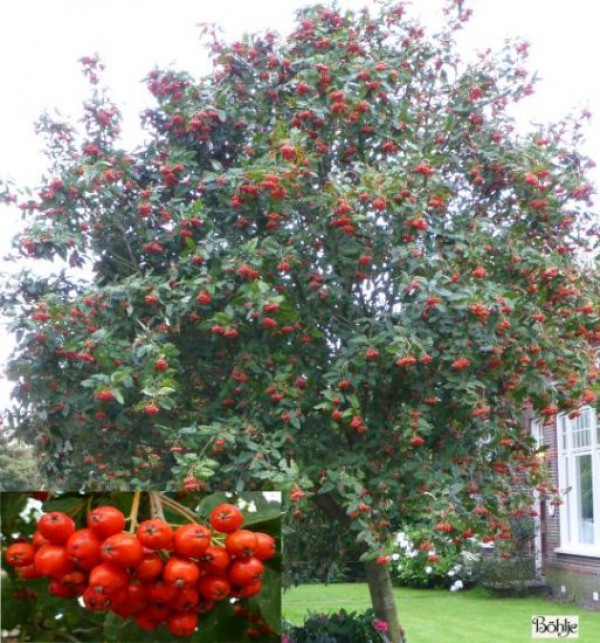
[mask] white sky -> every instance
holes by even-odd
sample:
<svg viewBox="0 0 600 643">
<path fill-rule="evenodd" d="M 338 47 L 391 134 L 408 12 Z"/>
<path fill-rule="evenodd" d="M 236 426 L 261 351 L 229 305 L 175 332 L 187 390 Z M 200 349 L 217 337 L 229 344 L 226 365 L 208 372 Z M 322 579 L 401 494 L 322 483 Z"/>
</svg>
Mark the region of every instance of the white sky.
<svg viewBox="0 0 600 643">
<path fill-rule="evenodd" d="M 307 0 L 217 0 L 210 2 L 199 0 L 16 0 L 2 3 L 0 11 L 0 79 L 2 90 L 0 105 L 0 178 L 13 178 L 18 184 L 35 186 L 45 169 L 45 158 L 40 154 L 41 142 L 33 133 L 33 122 L 44 109 L 57 109 L 64 115 L 80 118 L 82 101 L 88 96 L 77 59 L 98 52 L 107 68 L 103 76 L 112 96 L 124 113 L 124 142 L 134 146 L 140 139 L 137 114 L 153 103 L 140 80 L 155 66 L 185 69 L 198 76 L 208 69 L 204 48 L 199 45 L 197 23 L 214 21 L 223 28 L 228 39 L 239 38 L 242 33 L 271 29 L 287 34 L 292 23 L 295 8 L 308 4 Z M 594 117 L 587 131 L 587 153 L 600 162 L 600 85 L 595 67 L 600 59 L 600 38 L 597 32 L 598 3 L 581 0 L 465 0 L 475 13 L 461 38 L 465 58 L 475 49 L 498 48 L 507 36 L 517 36 L 531 43 L 529 67 L 538 71 L 541 78 L 534 95 L 520 105 L 518 117 L 524 127 L 531 119 L 541 122 L 556 120 L 569 112 L 588 108 Z M 416 0 L 407 4 L 409 15 L 421 14 L 426 25 L 439 24 L 443 0 Z M 18 216 L 2 208 L 3 231 L 0 237 L 0 259 L 7 251 Z M 12 345 L 0 325 L 0 368 Z M 338 0 L 341 8 L 371 6 L 371 0 Z M 0 409 L 6 406 L 9 386 L 0 378 Z M 600 170 L 593 174 L 596 185 L 600 185 Z"/>
</svg>

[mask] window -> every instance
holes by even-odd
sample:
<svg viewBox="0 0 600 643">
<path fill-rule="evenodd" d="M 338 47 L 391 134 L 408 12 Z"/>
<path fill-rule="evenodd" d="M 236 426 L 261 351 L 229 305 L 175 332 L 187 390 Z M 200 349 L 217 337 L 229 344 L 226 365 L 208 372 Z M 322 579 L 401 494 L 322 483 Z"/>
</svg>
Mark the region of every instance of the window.
<svg viewBox="0 0 600 643">
<path fill-rule="evenodd" d="M 561 543 L 560 551 L 584 555 L 600 556 L 600 429 L 595 411 L 591 408 L 583 407 L 577 417 L 571 418 L 565 415 L 559 416 L 557 422 L 559 487 L 564 501 L 560 509 Z"/>
</svg>

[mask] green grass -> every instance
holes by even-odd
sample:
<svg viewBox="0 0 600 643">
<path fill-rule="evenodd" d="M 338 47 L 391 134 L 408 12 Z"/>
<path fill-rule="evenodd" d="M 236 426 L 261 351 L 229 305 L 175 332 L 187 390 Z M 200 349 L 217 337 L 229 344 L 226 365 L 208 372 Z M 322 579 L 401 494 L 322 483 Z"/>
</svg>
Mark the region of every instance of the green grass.
<svg viewBox="0 0 600 643">
<path fill-rule="evenodd" d="M 447 590 L 419 590 L 400 588 L 395 590 L 400 621 L 406 631 L 409 643 L 532 643 L 530 622 L 533 615 L 579 615 L 580 643 L 590 643 L 600 641 L 600 612 L 587 611 L 569 604 L 557 604 L 538 598 L 498 598 L 482 589 L 477 589 L 453 593 Z M 311 584 L 297 587 L 285 593 L 283 600 L 283 617 L 295 624 L 302 624 L 304 615 L 309 611 L 330 612 L 344 608 L 348 611 L 362 611 L 371 606 L 367 584 L 335 584 L 327 585 Z"/>
</svg>

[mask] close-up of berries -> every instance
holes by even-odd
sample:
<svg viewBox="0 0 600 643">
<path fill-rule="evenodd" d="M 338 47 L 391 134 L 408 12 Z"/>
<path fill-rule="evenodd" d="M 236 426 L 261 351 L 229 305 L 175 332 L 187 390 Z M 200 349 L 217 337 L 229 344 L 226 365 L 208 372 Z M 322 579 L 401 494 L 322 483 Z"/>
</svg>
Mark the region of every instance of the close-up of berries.
<svg viewBox="0 0 600 643">
<path fill-rule="evenodd" d="M 242 601 L 261 593 L 266 569 L 265 562 L 278 556 L 277 535 L 243 527 L 246 515 L 236 504 L 222 502 L 194 522 L 189 508 L 162 494 L 148 492 L 148 502 L 144 503 L 144 492 L 131 493 L 131 511 L 128 515 L 112 504 L 90 506 L 92 500 L 77 504 L 77 497 L 71 511 L 46 511 L 35 520 L 29 538 L 22 537 L 3 548 L 3 561 L 21 583 L 45 581 L 48 594 L 62 601 L 72 601 L 77 608 L 99 616 L 110 614 L 139 631 L 160 633 L 165 627 L 174 637 L 191 637 L 202 634 L 203 624 L 213 610 L 229 612 L 232 618 L 248 611 Z M 40 590 L 24 590 L 19 595 L 34 597 Z M 150 517 L 140 519 L 149 509 Z"/>
</svg>

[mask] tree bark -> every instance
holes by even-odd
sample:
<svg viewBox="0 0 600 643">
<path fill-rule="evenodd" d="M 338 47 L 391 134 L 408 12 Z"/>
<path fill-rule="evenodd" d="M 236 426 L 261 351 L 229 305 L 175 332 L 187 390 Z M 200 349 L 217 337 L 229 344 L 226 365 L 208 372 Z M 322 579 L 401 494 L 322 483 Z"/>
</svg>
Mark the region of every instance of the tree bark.
<svg viewBox="0 0 600 643">
<path fill-rule="evenodd" d="M 387 635 L 391 643 L 406 643 L 406 639 L 404 631 L 401 627 L 398 618 L 390 572 L 388 566 L 379 564 L 374 561 L 370 561 L 365 563 L 366 574 L 373 608 L 378 619 L 386 622 L 388 627 Z"/>
<path fill-rule="evenodd" d="M 391 643 L 406 643 L 405 633 L 399 622 L 389 568 L 374 561 L 365 562 L 366 575 L 373 609 L 374 609 L 377 619 L 387 622 L 388 628 L 387 635 Z M 315 497 L 317 505 L 332 519 L 347 527 L 352 523 L 343 508 L 329 494 Z"/>
</svg>

